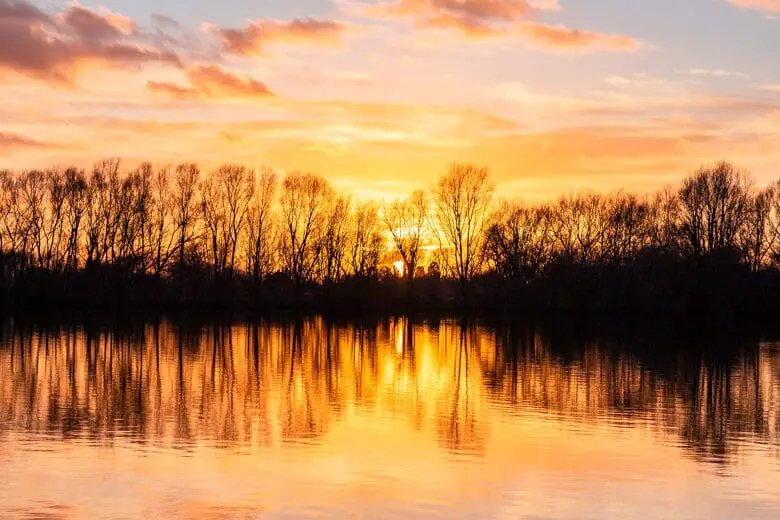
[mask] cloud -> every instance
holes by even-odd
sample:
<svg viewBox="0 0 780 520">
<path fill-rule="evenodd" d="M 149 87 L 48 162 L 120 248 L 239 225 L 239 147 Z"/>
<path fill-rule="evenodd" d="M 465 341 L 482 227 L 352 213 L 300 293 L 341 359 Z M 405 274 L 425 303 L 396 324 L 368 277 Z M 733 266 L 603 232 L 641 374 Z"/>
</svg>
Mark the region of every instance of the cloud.
<svg viewBox="0 0 780 520">
<path fill-rule="evenodd" d="M 614 34 L 604 34 L 557 25 L 550 25 L 531 19 L 540 11 L 560 11 L 561 7 L 557 0 L 388 0 L 377 3 L 355 2 L 342 2 L 348 11 L 372 18 L 383 18 L 392 17 L 410 20 L 416 28 L 425 29 L 450 30 L 471 39 L 519 36 L 540 47 L 558 50 L 565 49 L 592 50 L 597 49 L 627 51 L 634 51 L 638 46 L 638 42 L 629 36 Z"/>
<path fill-rule="evenodd" d="M 153 93 L 167 96 L 179 99 L 195 99 L 203 97 L 204 93 L 198 89 L 167 82 L 160 82 L 149 80 L 146 84 L 146 88 Z"/>
<path fill-rule="evenodd" d="M 0 132 L 0 154 L 6 154 L 21 148 L 38 148 L 43 147 L 46 145 L 39 141 L 14 133 Z"/>
<path fill-rule="evenodd" d="M 573 29 L 558 25 L 554 26 L 537 22 L 524 22 L 518 25 L 518 32 L 534 43 L 541 46 L 554 49 L 589 49 L 594 48 L 618 51 L 635 51 L 639 45 L 637 40 L 625 35 L 604 34 L 588 31 Z"/>
<path fill-rule="evenodd" d="M 739 7 L 753 10 L 769 12 L 780 13 L 780 0 L 726 0 L 730 3 Z"/>
<path fill-rule="evenodd" d="M 249 76 L 242 76 L 228 72 L 216 65 L 191 66 L 186 72 L 187 79 L 192 86 L 184 86 L 166 82 L 147 81 L 147 89 L 156 94 L 161 94 L 180 99 L 209 98 L 267 98 L 276 96 L 265 84 Z"/>
<path fill-rule="evenodd" d="M 36 7 L 22 0 L 0 0 L 0 21 L 8 23 L 14 22 L 27 24 L 35 22 L 43 22 L 48 20 L 48 16 L 41 11 Z"/>
<path fill-rule="evenodd" d="M 495 27 L 478 19 L 457 17 L 450 14 L 441 14 L 436 16 L 427 18 L 417 23 L 418 27 L 441 29 L 454 29 L 471 38 L 481 38 L 505 35 L 507 31 L 501 27 Z"/>
<path fill-rule="evenodd" d="M 257 20 L 248 22 L 243 28 L 225 28 L 208 24 L 203 27 L 207 33 L 214 34 L 219 38 L 223 51 L 230 54 L 246 56 L 264 55 L 266 45 L 279 43 L 286 44 L 305 44 L 338 45 L 349 28 L 346 24 L 336 21 L 303 18 L 288 21 L 272 20 Z"/>
<path fill-rule="evenodd" d="M 120 67 L 137 66 L 152 62 L 180 66 L 180 59 L 174 52 L 144 45 L 135 37 L 136 25 L 126 17 L 105 11 L 95 11 L 73 4 L 60 14 L 49 15 L 23 0 L 0 0 L 0 69 L 54 84 L 72 86 L 83 66 L 97 64 L 109 67 Z"/>
<path fill-rule="evenodd" d="M 135 34 L 138 29 L 134 21 L 123 15 L 104 10 L 98 11 L 74 4 L 58 17 L 63 25 L 68 27 L 80 38 L 87 41 L 108 41 L 120 39 Z"/>
<path fill-rule="evenodd" d="M 188 69 L 187 75 L 191 83 L 197 88 L 210 96 L 245 97 L 268 97 L 274 95 L 265 84 L 249 76 L 242 77 L 228 72 L 215 65 L 201 66 Z"/>
<path fill-rule="evenodd" d="M 415 16 L 423 18 L 445 16 L 462 20 L 468 22 L 484 23 L 490 21 L 502 21 L 506 22 L 518 19 L 534 9 L 526 0 L 393 0 L 378 3 L 368 7 L 368 11 L 380 14 L 410 16 Z"/>
<path fill-rule="evenodd" d="M 455 30 L 469 37 L 479 37 L 496 36 L 506 33 L 506 24 L 520 19 L 536 9 L 527 0 L 389 0 L 373 4 L 358 3 L 353 9 L 367 16 L 380 18 L 397 17 L 411 19 L 416 27 Z"/>
<path fill-rule="evenodd" d="M 721 69 L 709 69 L 695 68 L 685 71 L 681 71 L 678 73 L 694 76 L 706 76 L 722 78 L 736 78 L 749 79 L 749 75 L 739 72 L 734 72 Z"/>
<path fill-rule="evenodd" d="M 646 77 L 650 94 L 596 98 L 594 108 L 620 109 L 630 114 L 632 119 L 620 119 L 609 113 L 604 121 L 590 117 L 579 119 L 581 112 L 592 110 L 590 105 L 570 105 L 550 92 L 518 88 L 516 95 L 526 102 L 515 111 L 512 104 L 493 105 L 492 112 L 434 105 L 277 99 L 258 110 L 246 110 L 246 105 L 173 108 L 152 113 L 141 110 L 126 110 L 74 117 L 73 112 L 41 114 L 37 120 L 6 130 L 23 133 L 34 127 L 36 138 L 45 143 L 79 139 L 72 147 L 56 149 L 34 147 L 13 152 L 3 164 L 31 167 L 68 162 L 89 163 L 107 153 L 131 161 L 149 160 L 164 163 L 186 160 L 198 162 L 207 170 L 225 159 L 289 170 L 314 169 L 332 180 L 341 179 L 363 192 L 388 195 L 387 178 L 409 187 L 423 187 L 436 179 L 451 161 L 468 161 L 488 166 L 504 193 L 545 198 L 580 187 L 607 190 L 620 187 L 643 190 L 662 186 L 699 164 L 724 155 L 753 169 L 759 179 L 769 179 L 780 165 L 776 150 L 780 140 L 777 112 L 738 100 L 710 98 L 699 91 L 683 96 L 675 90 L 653 93 L 659 86 Z M 560 117 L 544 117 L 549 126 L 529 125 L 528 111 L 544 104 Z M 685 106 L 698 102 L 697 112 Z M 626 89 L 633 90 L 641 87 L 627 84 Z"/>
<path fill-rule="evenodd" d="M 159 14 L 152 14 L 151 18 L 153 22 L 156 26 L 177 29 L 179 29 L 181 26 L 178 21 L 168 16 Z"/>
<path fill-rule="evenodd" d="M 544 11 L 559 11 L 562 9 L 560 5 L 557 0 L 530 0 L 529 3 L 530 6 L 536 9 Z"/>
</svg>

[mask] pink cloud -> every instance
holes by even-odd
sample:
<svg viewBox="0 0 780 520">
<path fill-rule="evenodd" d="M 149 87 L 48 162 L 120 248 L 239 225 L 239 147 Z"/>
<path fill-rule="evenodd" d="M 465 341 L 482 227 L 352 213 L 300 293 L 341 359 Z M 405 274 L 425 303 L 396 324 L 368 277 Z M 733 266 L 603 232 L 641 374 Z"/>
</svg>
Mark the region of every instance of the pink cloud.
<svg viewBox="0 0 780 520">
<path fill-rule="evenodd" d="M 250 56 L 263 54 L 266 45 L 274 43 L 297 44 L 311 44 L 334 45 L 340 43 L 342 38 L 348 27 L 340 22 L 307 18 L 288 21 L 268 20 L 257 20 L 248 22 L 243 28 L 226 28 L 210 25 L 205 26 L 206 31 L 217 35 L 225 52 L 232 54 Z"/>
<path fill-rule="evenodd" d="M 14 133 L 0 132 L 0 154 L 5 154 L 21 148 L 33 148 L 44 147 L 45 144 L 34 139 Z"/>
<path fill-rule="evenodd" d="M 539 11 L 555 12 L 561 9 L 557 0 L 387 0 L 374 4 L 361 2 L 358 11 L 369 17 L 398 17 L 410 19 L 415 27 L 453 31 L 469 38 L 508 37 L 519 35 L 539 46 L 554 49 L 584 50 L 603 49 L 628 51 L 633 50 L 639 45 L 632 37 L 616 34 L 606 34 L 532 21 L 533 15 Z"/>
<path fill-rule="evenodd" d="M 146 82 L 146 87 L 150 92 L 179 99 L 194 99 L 203 97 L 204 93 L 195 88 L 183 86 L 177 84 L 166 82 L 150 81 Z"/>
<path fill-rule="evenodd" d="M 227 71 L 216 65 L 190 67 L 187 71 L 187 78 L 191 86 L 184 86 L 172 83 L 147 81 L 147 89 L 152 92 L 180 99 L 207 98 L 265 98 L 276 96 L 265 84 L 249 76 L 242 76 Z"/>
<path fill-rule="evenodd" d="M 774 12 L 780 12 L 780 0 L 727 0 L 732 4 L 743 8 L 761 11 Z"/>
<path fill-rule="evenodd" d="M 174 52 L 144 45 L 133 36 L 135 29 L 133 22 L 123 16 L 108 12 L 97 12 L 75 5 L 68 8 L 63 14 L 49 15 L 23 0 L 0 0 L 0 69 L 47 82 L 63 85 L 73 85 L 82 65 L 97 64 L 109 67 L 121 67 L 136 66 L 151 62 L 180 66 L 180 59 Z"/>
<path fill-rule="evenodd" d="M 526 0 L 397 0 L 388 2 L 381 2 L 372 8 L 377 11 L 392 14 L 432 16 L 438 16 L 442 15 L 459 18 L 463 20 L 482 21 L 492 20 L 511 21 L 523 16 L 533 9 Z"/>
<path fill-rule="evenodd" d="M 73 4 L 59 17 L 64 25 L 71 29 L 77 35 L 84 40 L 113 40 L 132 35 L 138 29 L 134 21 L 123 15 L 104 10 L 99 12 L 77 4 Z"/>
<path fill-rule="evenodd" d="M 634 51 L 638 46 L 638 42 L 629 36 L 623 35 L 606 34 L 574 29 L 562 26 L 556 26 L 535 22 L 525 22 L 518 25 L 518 30 L 520 34 L 537 44 L 545 47 L 557 49 L 579 49 L 598 48 L 619 51 Z"/>
</svg>

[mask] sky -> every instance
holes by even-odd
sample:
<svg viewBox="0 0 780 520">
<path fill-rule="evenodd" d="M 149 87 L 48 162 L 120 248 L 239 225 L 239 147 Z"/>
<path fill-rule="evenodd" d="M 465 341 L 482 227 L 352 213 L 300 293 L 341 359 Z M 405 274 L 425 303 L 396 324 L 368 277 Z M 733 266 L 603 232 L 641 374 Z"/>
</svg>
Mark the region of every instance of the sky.
<svg viewBox="0 0 780 520">
<path fill-rule="evenodd" d="M 69 1 L 0 0 L 0 168 L 30 168 L 69 163 L 84 167 L 101 158 L 120 157 L 129 167 L 145 160 L 160 164 L 195 161 L 205 170 L 233 162 L 321 174 L 340 189 L 362 196 L 388 197 L 431 186 L 452 162 L 471 162 L 489 168 L 500 196 L 539 200 L 579 190 L 648 192 L 676 182 L 699 166 L 725 158 L 749 170 L 760 186 L 780 178 L 780 0 L 301 0 L 139 0 Z"/>
</svg>

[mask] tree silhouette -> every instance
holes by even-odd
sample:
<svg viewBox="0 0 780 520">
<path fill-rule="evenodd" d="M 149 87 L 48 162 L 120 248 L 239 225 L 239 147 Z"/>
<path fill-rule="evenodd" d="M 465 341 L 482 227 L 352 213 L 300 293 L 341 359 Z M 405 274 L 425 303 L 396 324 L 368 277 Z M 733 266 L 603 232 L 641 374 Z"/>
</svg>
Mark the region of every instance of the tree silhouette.
<svg viewBox="0 0 780 520">
<path fill-rule="evenodd" d="M 493 193 L 493 185 L 489 182 L 487 169 L 465 164 L 454 164 L 446 175 L 442 177 L 433 193 L 436 208 L 433 228 L 440 245 L 440 260 L 450 274 L 464 284 L 481 271 L 483 263 L 483 240 L 487 226 Z"/>
<path fill-rule="evenodd" d="M 422 190 L 414 191 L 406 200 L 398 200 L 386 206 L 383 211 L 383 219 L 386 227 L 391 236 L 395 247 L 401 257 L 404 267 L 404 273 L 407 279 L 412 280 L 415 274 L 423 241 L 425 225 L 428 211 L 428 204 L 426 196 Z"/>
<path fill-rule="evenodd" d="M 551 308 L 612 307 L 758 309 L 765 313 L 780 307 L 780 184 L 757 190 L 746 171 L 724 162 L 699 168 L 679 184 L 642 198 L 628 193 L 573 193 L 547 203 L 531 205 L 496 200 L 486 168 L 455 163 L 429 192 L 415 191 L 409 197 L 383 204 L 336 192 L 325 179 L 314 174 L 288 173 L 280 182 L 274 170 L 227 163 L 201 178 L 197 165 L 184 162 L 174 168 L 143 163 L 128 171 L 116 158 L 96 162 L 88 173 L 77 168 L 55 167 L 43 170 L 0 171 L 0 296 L 4 302 L 100 302 L 123 301 L 245 303 L 258 301 L 270 305 L 297 305 L 304 301 L 403 306 L 524 305 Z M 404 267 L 404 290 L 399 290 L 392 264 L 400 257 Z"/>
</svg>

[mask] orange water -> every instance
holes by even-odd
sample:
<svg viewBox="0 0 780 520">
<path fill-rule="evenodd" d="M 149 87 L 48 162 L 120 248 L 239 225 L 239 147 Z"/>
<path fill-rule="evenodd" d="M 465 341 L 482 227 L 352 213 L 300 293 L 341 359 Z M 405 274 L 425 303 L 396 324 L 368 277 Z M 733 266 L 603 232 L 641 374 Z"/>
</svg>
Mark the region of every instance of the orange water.
<svg viewBox="0 0 780 520">
<path fill-rule="evenodd" d="M 780 518 L 780 348 L 771 343 L 738 344 L 729 355 L 668 354 L 592 338 L 559 343 L 530 328 L 492 328 L 472 322 L 390 319 L 368 324 L 332 324 L 319 317 L 294 321 L 185 327 L 165 322 L 130 328 L 39 327 L 5 321 L 0 338 L 0 518 L 90 519 L 159 518 L 249 519 L 254 518 L 524 518 L 623 519 L 638 515 L 644 518 Z"/>
</svg>

